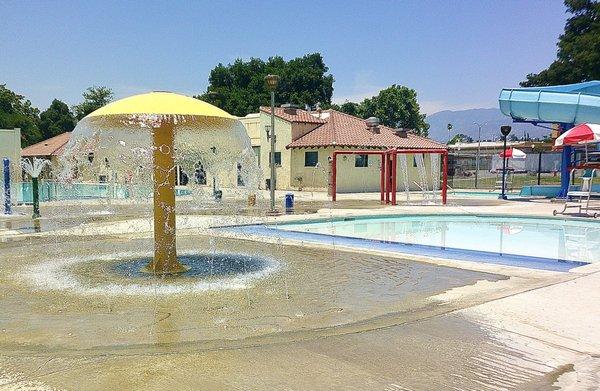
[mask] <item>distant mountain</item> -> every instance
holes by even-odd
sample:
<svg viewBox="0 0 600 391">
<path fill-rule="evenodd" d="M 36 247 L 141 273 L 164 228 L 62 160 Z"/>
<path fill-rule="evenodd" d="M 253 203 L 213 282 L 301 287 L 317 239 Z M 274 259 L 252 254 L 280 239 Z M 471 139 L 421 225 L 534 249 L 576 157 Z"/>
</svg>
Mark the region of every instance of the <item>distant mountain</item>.
<svg viewBox="0 0 600 391">
<path fill-rule="evenodd" d="M 426 122 L 430 124 L 429 137 L 435 140 L 446 143 L 451 138 L 455 135 L 461 133 L 471 137 L 477 141 L 478 127 L 472 122 L 482 123 L 481 140 L 487 140 L 498 139 L 500 136 L 500 126 L 505 125 L 512 125 L 512 133 L 522 139 L 524 133 L 529 133 L 530 138 L 543 137 L 549 134 L 550 130 L 528 124 L 513 123 L 510 117 L 506 116 L 497 108 L 490 108 L 488 109 L 473 109 L 457 111 L 441 111 L 426 117 Z M 453 125 L 453 129 L 448 134 L 447 125 L 449 123 Z"/>
</svg>

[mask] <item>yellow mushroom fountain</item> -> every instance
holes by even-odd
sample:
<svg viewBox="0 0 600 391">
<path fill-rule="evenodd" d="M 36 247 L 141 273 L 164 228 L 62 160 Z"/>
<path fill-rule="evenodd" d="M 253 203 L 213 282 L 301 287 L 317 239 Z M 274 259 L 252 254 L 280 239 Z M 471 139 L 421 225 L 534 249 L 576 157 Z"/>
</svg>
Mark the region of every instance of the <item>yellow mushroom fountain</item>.
<svg viewBox="0 0 600 391">
<path fill-rule="evenodd" d="M 213 171 L 222 171 L 226 175 L 236 172 L 242 164 L 250 167 L 255 161 L 248 137 L 242 125 L 237 119 L 221 109 L 200 100 L 169 92 L 153 92 L 120 99 L 93 112 L 79 122 L 64 153 L 80 173 L 82 167 L 95 161 L 95 167 L 110 168 L 117 180 L 126 181 L 144 178 L 153 185 L 154 257 L 145 270 L 157 274 L 177 274 L 185 271 L 186 267 L 178 261 L 176 247 L 175 190 L 177 165 L 185 164 L 192 165 L 199 161 Z"/>
</svg>

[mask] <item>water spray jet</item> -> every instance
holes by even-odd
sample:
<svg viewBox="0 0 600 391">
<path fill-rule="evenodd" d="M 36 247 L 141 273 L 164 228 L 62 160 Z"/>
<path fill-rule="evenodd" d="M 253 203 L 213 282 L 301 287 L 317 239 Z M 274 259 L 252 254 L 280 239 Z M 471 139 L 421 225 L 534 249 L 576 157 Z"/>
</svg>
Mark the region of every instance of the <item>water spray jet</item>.
<svg viewBox="0 0 600 391">
<path fill-rule="evenodd" d="M 32 198 L 33 208 L 32 219 L 37 219 L 41 217 L 40 213 L 39 204 L 39 177 L 45 165 L 50 165 L 49 160 L 36 158 L 35 157 L 32 159 L 21 159 L 21 166 L 24 171 L 31 176 L 32 180 Z"/>
<path fill-rule="evenodd" d="M 176 257 L 175 189 L 178 160 L 199 161 L 213 166 L 213 172 L 233 170 L 242 161 L 247 167 L 256 161 L 243 126 L 237 119 L 221 109 L 200 100 L 168 92 L 152 92 L 122 99 L 111 103 L 91 113 L 80 122 L 74 131 L 65 154 L 65 159 L 89 165 L 83 157 L 94 151 L 94 160 L 109 162 L 111 170 L 126 172 L 125 178 L 134 176 L 133 171 L 144 173 L 145 163 L 152 167 L 154 238 L 154 257 L 142 271 L 163 275 L 182 273 L 188 270 Z M 214 153 L 215 147 L 221 155 Z"/>
</svg>

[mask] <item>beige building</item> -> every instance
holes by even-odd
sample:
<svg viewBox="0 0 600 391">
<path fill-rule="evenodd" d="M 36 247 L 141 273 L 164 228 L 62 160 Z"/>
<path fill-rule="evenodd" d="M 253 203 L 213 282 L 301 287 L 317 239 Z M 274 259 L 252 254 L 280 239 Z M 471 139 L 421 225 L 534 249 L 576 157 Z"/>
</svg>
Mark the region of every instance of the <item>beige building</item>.
<svg viewBox="0 0 600 391">
<path fill-rule="evenodd" d="M 252 113 L 238 119 L 242 122 L 246 130 L 251 142 L 252 148 L 257 158 L 258 163 L 260 164 L 261 148 L 261 128 L 264 133 L 264 127 L 261 127 L 261 117 L 260 113 Z"/>
<path fill-rule="evenodd" d="M 54 175 L 53 171 L 58 165 L 58 160 L 66 145 L 69 141 L 71 133 L 70 132 L 66 132 L 24 148 L 21 152 L 21 157 L 31 159 L 35 158 L 49 160 L 51 165 L 45 167 L 41 175 L 42 178 L 52 178 Z"/>
<path fill-rule="evenodd" d="M 382 126 L 375 128 L 369 128 L 365 120 L 333 110 L 311 112 L 292 107 L 277 107 L 275 111 L 275 125 L 276 143 L 275 154 L 277 189 L 305 189 L 326 190 L 330 184 L 330 158 L 335 150 L 384 150 L 392 148 L 405 149 L 446 149 L 446 145 L 434 141 L 405 131 Z M 337 169 L 337 192 L 372 192 L 380 190 L 380 158 L 375 155 L 343 155 L 338 158 Z M 269 184 L 270 143 L 266 130 L 271 124 L 270 108 L 263 106 L 258 114 L 252 114 L 240 119 L 246 127 L 254 149 L 258 157 L 263 179 L 260 188 L 267 188 Z M 420 178 L 416 160 L 413 154 L 406 155 L 410 189 L 418 191 Z M 430 189 L 434 181 L 431 175 L 431 161 L 427 155 L 423 159 L 427 175 L 427 185 Z M 398 179 L 398 190 L 403 189 L 404 184 Z M 402 158 L 399 154 L 398 166 Z"/>
</svg>

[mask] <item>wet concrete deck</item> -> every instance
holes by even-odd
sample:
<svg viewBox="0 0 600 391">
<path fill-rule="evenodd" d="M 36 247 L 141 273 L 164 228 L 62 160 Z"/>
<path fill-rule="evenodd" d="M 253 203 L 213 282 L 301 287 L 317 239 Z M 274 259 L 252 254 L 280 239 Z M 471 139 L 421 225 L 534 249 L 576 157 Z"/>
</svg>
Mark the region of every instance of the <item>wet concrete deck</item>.
<svg viewBox="0 0 600 391">
<path fill-rule="evenodd" d="M 46 259 L 79 254 L 86 247 L 86 256 L 129 249 L 143 250 L 151 235 L 151 225 L 142 212 L 123 205 L 126 214 L 97 215 L 90 220 L 75 216 L 61 221 L 58 210 L 39 233 L 18 229 L 4 236 L 12 239 L 0 244 L 3 291 L 0 300 L 5 311 L 0 321 L 0 389 L 224 389 L 278 389 L 282 390 L 365 389 L 398 390 L 449 389 L 597 389 L 600 383 L 600 322 L 600 266 L 595 264 L 559 273 L 443 259 L 427 259 L 376 252 L 356 253 L 343 248 L 299 247 L 293 242 L 256 243 L 249 238 L 206 236 L 208 225 L 267 221 L 267 217 L 209 217 L 198 215 L 180 216 L 181 248 L 192 248 L 205 241 L 226 248 L 262 246 L 275 254 L 281 253 L 292 267 L 288 277 L 261 282 L 252 289 L 230 294 L 230 303 L 214 294 L 202 304 L 202 295 L 181 296 L 175 300 L 158 296 L 126 298 L 117 295 L 83 296 L 79 293 L 35 288 L 25 280 L 14 278 L 14 271 Z M 366 211 L 359 200 L 349 200 L 344 209 L 321 209 L 318 216 L 401 213 L 489 213 L 549 216 L 556 205 L 545 202 L 505 202 L 475 205 L 379 207 L 375 199 Z M 305 314 L 316 308 L 319 315 L 288 322 L 256 322 L 257 313 L 297 314 L 302 306 Z M 107 271 L 98 265 L 73 269 L 73 276 L 101 276 Z M 321 259 L 334 259 L 333 267 L 317 278 L 310 277 Z M 414 288 L 392 285 L 403 275 L 405 284 L 418 280 Z M 213 327 L 206 326 L 224 312 L 230 317 Z M 324 302 L 332 308 L 343 308 L 341 312 L 326 312 Z M 280 221 L 294 220 L 296 216 L 279 216 Z M 172 315 L 163 316 L 167 307 L 176 309 Z M 229 323 L 235 331 L 226 330 Z"/>
</svg>

